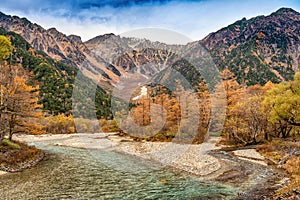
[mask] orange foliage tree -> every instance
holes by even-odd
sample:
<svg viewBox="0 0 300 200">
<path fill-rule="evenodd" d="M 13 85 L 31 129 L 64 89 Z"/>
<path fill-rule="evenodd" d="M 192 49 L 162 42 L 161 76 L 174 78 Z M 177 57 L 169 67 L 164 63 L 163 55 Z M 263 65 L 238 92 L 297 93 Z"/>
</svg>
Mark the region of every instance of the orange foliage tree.
<svg viewBox="0 0 300 200">
<path fill-rule="evenodd" d="M 0 50 L 0 60 L 1 64 L 0 71 L 0 119 L 0 143 L 7 134 L 10 140 L 11 140 L 14 133 L 22 132 L 25 133 L 41 134 L 44 132 L 42 126 L 38 125 L 38 121 L 36 119 L 40 118 L 44 115 L 40 110 L 41 107 L 38 103 L 38 87 L 34 87 L 27 84 L 28 80 L 28 76 L 26 71 L 24 70 L 22 66 L 13 66 L 11 63 L 11 56 L 13 52 L 12 46 L 8 39 L 2 36 L 0 38 L 1 47 Z"/>
<path fill-rule="evenodd" d="M 176 142 L 185 142 L 202 143 L 209 128 L 211 114 L 210 107 L 210 97 L 206 83 L 201 83 L 196 87 L 194 91 L 185 90 L 178 80 L 176 83 L 176 91 L 173 92 L 169 91 L 163 86 L 148 87 L 148 92 L 147 96 L 142 97 L 132 102 L 133 106 L 131 110 L 131 117 L 136 124 L 140 126 L 146 126 L 153 122 L 154 122 L 153 117 L 165 122 L 161 129 L 157 132 L 146 131 L 145 133 L 142 133 L 141 137 L 146 137 L 154 141 L 158 140 L 161 141 L 170 141 L 176 137 Z M 156 110 L 152 108 L 159 104 Z M 154 115 L 153 112 L 151 117 L 151 111 L 156 113 Z"/>
<path fill-rule="evenodd" d="M 231 122 L 235 120 L 233 119 L 236 115 L 234 111 L 234 107 L 238 104 L 238 102 L 242 101 L 243 95 L 244 97 L 245 91 L 243 87 L 237 83 L 235 75 L 234 77 L 234 75 L 230 70 L 226 69 L 225 70 L 221 72 L 221 77 L 223 81 L 224 87 L 226 94 L 226 106 L 225 121 L 222 133 L 225 135 L 227 141 L 231 141 L 235 138 L 234 133 L 230 130 L 232 130 L 232 127 Z"/>
<path fill-rule="evenodd" d="M 45 133 L 44 128 L 39 122 L 42 117 L 44 116 L 41 110 L 41 105 L 38 104 L 38 87 L 31 86 L 27 84 L 28 78 L 24 69 L 20 66 L 11 66 L 10 71 L 11 77 L 7 80 L 11 82 L 6 89 L 8 94 L 7 103 L 7 114 L 6 112 L 8 123 L 8 134 L 10 141 L 14 133 L 22 133 L 41 134 Z"/>
</svg>

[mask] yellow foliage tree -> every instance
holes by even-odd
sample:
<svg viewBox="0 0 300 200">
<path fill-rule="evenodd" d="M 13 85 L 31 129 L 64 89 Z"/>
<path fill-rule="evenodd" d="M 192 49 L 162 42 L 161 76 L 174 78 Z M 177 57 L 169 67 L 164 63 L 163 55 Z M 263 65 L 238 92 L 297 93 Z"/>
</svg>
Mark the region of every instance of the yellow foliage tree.
<svg viewBox="0 0 300 200">
<path fill-rule="evenodd" d="M 294 127 L 300 127 L 300 72 L 296 73 L 293 81 L 287 82 L 283 82 L 277 85 L 268 92 L 266 98 L 264 102 L 265 106 L 270 107 L 270 122 L 277 126 L 278 134 L 279 135 L 284 138 L 289 136 Z"/>
<path fill-rule="evenodd" d="M 76 131 L 76 130 L 73 117 L 72 115 L 67 116 L 64 114 L 60 114 L 55 116 L 50 116 L 46 118 L 46 128 L 45 128 L 47 133 L 56 134 L 64 134 L 75 133 Z"/>
</svg>

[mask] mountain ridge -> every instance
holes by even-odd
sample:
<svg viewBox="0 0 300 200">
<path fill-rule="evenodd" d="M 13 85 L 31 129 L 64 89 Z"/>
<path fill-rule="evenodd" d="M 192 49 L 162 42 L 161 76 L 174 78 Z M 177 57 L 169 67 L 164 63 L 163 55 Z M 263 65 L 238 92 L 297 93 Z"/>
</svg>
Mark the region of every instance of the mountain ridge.
<svg viewBox="0 0 300 200">
<path fill-rule="evenodd" d="M 244 18 L 233 23 L 215 32 L 211 33 L 202 40 L 190 43 L 193 46 L 204 46 L 211 55 L 215 63 L 219 70 L 228 69 L 234 73 L 240 83 L 244 83 L 248 85 L 261 84 L 271 81 L 275 83 L 292 79 L 294 72 L 298 71 L 300 62 L 298 46 L 300 45 L 300 33 L 298 27 L 300 27 L 300 14 L 296 11 L 290 8 L 282 8 L 266 16 L 262 15 L 248 19 Z M 72 35 L 67 36 L 53 28 L 47 30 L 36 24 L 31 22 L 25 18 L 21 18 L 16 16 L 11 16 L 0 13 L 0 26 L 9 31 L 16 32 L 26 39 L 36 50 L 44 51 L 47 55 L 56 60 L 61 61 L 76 68 L 81 68 L 85 74 L 94 79 L 100 79 L 100 82 L 108 88 L 117 83 L 121 76 L 133 68 L 137 68 L 136 72 L 145 75 L 153 70 L 148 67 L 140 70 L 138 66 L 146 61 L 155 61 L 163 51 L 152 51 L 152 55 L 142 49 L 153 48 L 157 46 L 165 49 L 171 46 L 161 43 L 140 39 L 122 38 L 112 33 L 98 36 L 82 43 L 80 36 Z M 110 55 L 104 55 L 108 48 L 118 50 L 124 53 L 113 61 Z M 139 56 L 143 61 L 139 62 L 136 56 Z M 140 48 L 140 52 L 135 50 Z"/>
<path fill-rule="evenodd" d="M 298 71 L 299 67 L 299 52 L 298 47 L 300 44 L 300 34 L 299 30 L 300 24 L 300 14 L 292 9 L 286 8 L 282 8 L 267 16 L 260 16 L 252 18 L 248 20 L 244 18 L 205 37 L 200 43 L 208 49 L 220 69 L 228 68 L 234 72 L 240 82 L 243 82 L 242 77 L 244 77 L 250 81 L 249 86 L 257 83 L 263 84 L 267 82 L 267 79 L 273 82 L 278 82 L 292 79 L 293 72 Z M 259 69 L 269 74 L 269 77 L 264 77 L 264 80 L 259 81 L 254 79 L 251 83 L 251 80 L 256 77 L 249 77 L 246 73 L 240 74 L 236 73 L 237 71 L 241 72 L 247 69 L 247 65 L 243 66 L 242 62 L 249 63 L 252 69 L 258 70 Z M 249 59 L 244 58 L 248 55 Z M 254 53 L 258 55 L 250 55 Z M 262 76 L 264 74 L 257 74 Z"/>
</svg>

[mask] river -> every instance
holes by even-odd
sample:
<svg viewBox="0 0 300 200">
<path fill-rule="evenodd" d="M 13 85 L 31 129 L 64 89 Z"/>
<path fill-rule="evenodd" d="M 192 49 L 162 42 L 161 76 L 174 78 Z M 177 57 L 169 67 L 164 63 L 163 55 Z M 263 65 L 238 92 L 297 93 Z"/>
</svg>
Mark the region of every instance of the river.
<svg viewBox="0 0 300 200">
<path fill-rule="evenodd" d="M 2 175 L 0 179 L 1 191 L 1 195 L 0 199 L 229 199 L 236 196 L 237 191 L 232 187 L 208 181 L 205 181 L 198 177 L 180 172 L 169 168 L 163 168 L 158 164 L 131 156 L 122 154 L 107 150 L 90 150 L 67 147 L 55 146 L 45 141 L 40 142 L 35 142 L 30 144 L 37 146 L 50 154 L 49 158 L 30 169 L 25 170 L 21 172 Z"/>
</svg>

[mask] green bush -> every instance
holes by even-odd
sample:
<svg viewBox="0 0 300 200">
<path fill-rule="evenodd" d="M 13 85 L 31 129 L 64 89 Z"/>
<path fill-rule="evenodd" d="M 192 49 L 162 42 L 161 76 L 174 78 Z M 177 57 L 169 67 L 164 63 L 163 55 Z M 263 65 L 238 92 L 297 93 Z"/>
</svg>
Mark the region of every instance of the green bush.
<svg viewBox="0 0 300 200">
<path fill-rule="evenodd" d="M 2 145 L 12 147 L 10 148 L 17 149 L 21 149 L 21 147 L 17 144 L 7 139 L 3 139 L 2 141 Z"/>
</svg>

